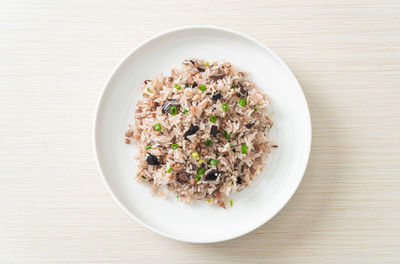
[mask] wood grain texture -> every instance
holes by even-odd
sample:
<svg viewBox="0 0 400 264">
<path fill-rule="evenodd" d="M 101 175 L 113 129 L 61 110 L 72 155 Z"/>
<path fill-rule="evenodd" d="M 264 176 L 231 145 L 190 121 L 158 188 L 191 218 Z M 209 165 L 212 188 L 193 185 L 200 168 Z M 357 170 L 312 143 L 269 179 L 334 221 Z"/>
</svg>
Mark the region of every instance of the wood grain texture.
<svg viewBox="0 0 400 264">
<path fill-rule="evenodd" d="M 399 0 L 267 1 L 131 1 L 127 0 L 55 1 L 1 0 L 0 11 L 0 263 L 288 263 L 400 263 L 400 4 Z M 95 104 L 106 78 L 118 61 L 137 44 L 160 31 L 188 24 L 218 25 L 244 32 L 266 44 L 287 62 L 301 83 L 310 106 L 313 128 L 313 142 L 310 162 L 303 181 L 296 194 L 282 211 L 268 223 L 248 235 L 228 242 L 206 245 L 188 244 L 170 240 L 148 231 L 123 213 L 104 188 L 94 161 L 91 132 Z"/>
</svg>

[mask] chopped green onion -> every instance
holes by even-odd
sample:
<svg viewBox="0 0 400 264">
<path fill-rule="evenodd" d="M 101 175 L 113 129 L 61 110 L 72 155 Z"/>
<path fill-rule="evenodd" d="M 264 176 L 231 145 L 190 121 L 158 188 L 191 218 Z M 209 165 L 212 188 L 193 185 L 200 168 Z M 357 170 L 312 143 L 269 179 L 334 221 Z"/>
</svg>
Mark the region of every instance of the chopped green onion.
<svg viewBox="0 0 400 264">
<path fill-rule="evenodd" d="M 240 93 L 236 93 L 236 96 L 239 97 L 242 95 Z"/>
<path fill-rule="evenodd" d="M 141 177 L 144 179 L 146 179 L 146 177 L 142 175 Z"/>
<path fill-rule="evenodd" d="M 175 82 L 174 86 L 177 90 L 181 90 L 181 87 L 177 84 Z"/>
<path fill-rule="evenodd" d="M 217 119 L 216 116 L 215 117 L 214 115 L 210 116 L 210 120 L 209 118 L 210 122 L 215 123 Z"/>
<path fill-rule="evenodd" d="M 230 107 L 226 104 L 222 104 L 222 107 L 223 111 L 227 112 L 229 108 Z"/>
<path fill-rule="evenodd" d="M 247 102 L 246 98 L 241 99 L 239 100 L 239 104 L 243 107 L 247 106 L 246 105 L 246 100 Z"/>
<path fill-rule="evenodd" d="M 242 154 L 246 154 L 247 152 L 247 148 L 249 147 L 244 144 L 241 145 L 241 150 Z"/>
<path fill-rule="evenodd" d="M 198 175 L 200 175 L 200 176 L 204 174 L 205 170 L 205 168 L 203 167 L 199 168 L 197 171 Z"/>
<path fill-rule="evenodd" d="M 205 144 L 206 146 L 210 146 L 212 143 L 213 142 L 209 139 L 207 140 L 206 140 Z"/>
<path fill-rule="evenodd" d="M 170 166 L 167 171 L 169 173 L 171 173 L 172 172 L 172 168 Z"/>
<path fill-rule="evenodd" d="M 192 152 L 192 157 L 197 160 L 198 158 L 199 160 L 199 155 L 197 151 L 193 151 L 195 152 Z"/>
<path fill-rule="evenodd" d="M 258 109 L 259 108 L 254 108 L 254 111 L 257 111 Z"/>
<path fill-rule="evenodd" d="M 183 112 L 185 114 L 189 113 L 189 111 L 185 109 Z"/>
<path fill-rule="evenodd" d="M 234 185 L 234 182 L 232 180 L 232 185 Z"/>
<path fill-rule="evenodd" d="M 189 84 L 187 83 L 185 83 L 185 88 L 189 87 Z"/>
<path fill-rule="evenodd" d="M 196 183 L 197 182 L 201 179 L 200 178 L 199 176 L 195 176 Z"/>
<path fill-rule="evenodd" d="M 230 206 L 233 207 L 233 200 L 231 198 L 230 202 Z"/>
<path fill-rule="evenodd" d="M 172 149 L 174 150 L 178 148 L 178 144 L 172 144 L 171 146 L 171 150 Z"/>
<path fill-rule="evenodd" d="M 231 143 L 229 144 L 230 148 L 233 148 L 233 145 Z"/>
<path fill-rule="evenodd" d="M 219 161 L 215 159 L 211 159 L 210 164 L 213 165 L 217 166 L 219 162 L 217 162 Z"/>
<path fill-rule="evenodd" d="M 198 86 L 201 91 L 205 91 L 207 89 L 205 85 L 202 85 Z"/>
<path fill-rule="evenodd" d="M 177 107 L 178 106 L 174 105 L 172 107 L 171 105 L 170 112 L 171 115 L 176 115 L 177 113 Z"/>
<path fill-rule="evenodd" d="M 154 126 L 154 130 L 156 131 L 160 131 L 161 129 L 161 124 L 160 123 L 156 123 Z"/>
<path fill-rule="evenodd" d="M 149 149 L 153 147 L 152 146 L 151 144 L 147 146 L 146 145 L 145 149 Z"/>
<path fill-rule="evenodd" d="M 179 195 L 177 195 L 176 198 L 179 199 Z"/>
<path fill-rule="evenodd" d="M 234 84 L 233 83 L 231 87 L 234 88 L 238 87 Z"/>
<path fill-rule="evenodd" d="M 228 131 L 224 130 L 224 137 L 229 140 L 231 139 L 231 136 L 226 132 Z"/>
<path fill-rule="evenodd" d="M 147 88 L 147 92 L 150 92 L 150 88 Z"/>
<path fill-rule="evenodd" d="M 199 164 L 203 164 L 203 160 L 201 159 L 199 159 Z"/>
<path fill-rule="evenodd" d="M 208 66 L 210 64 L 207 60 L 207 62 L 205 62 L 205 66 Z"/>
</svg>

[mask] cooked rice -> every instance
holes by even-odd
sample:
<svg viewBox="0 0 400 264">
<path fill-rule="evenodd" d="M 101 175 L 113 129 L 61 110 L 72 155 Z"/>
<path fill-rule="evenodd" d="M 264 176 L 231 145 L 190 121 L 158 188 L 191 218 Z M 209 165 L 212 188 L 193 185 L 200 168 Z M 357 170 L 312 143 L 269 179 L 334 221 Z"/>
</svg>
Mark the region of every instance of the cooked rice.
<svg viewBox="0 0 400 264">
<path fill-rule="evenodd" d="M 181 69 L 172 69 L 169 76 L 160 76 L 143 82 L 142 87 L 144 101 L 138 101 L 134 123 L 125 134 L 128 140 L 133 142 L 139 150 L 137 158 L 139 161 L 137 179 L 150 185 L 154 193 L 165 195 L 165 189 L 174 194 L 181 200 L 187 202 L 204 199 L 209 203 L 214 203 L 225 208 L 225 204 L 231 192 L 237 192 L 248 186 L 253 179 L 260 173 L 267 159 L 267 155 L 275 146 L 268 139 L 269 129 L 274 125 L 269 117 L 267 96 L 256 87 L 254 83 L 246 78 L 246 73 L 237 71 L 229 62 L 219 62 L 207 63 L 195 59 L 183 61 Z M 212 136 L 212 126 L 216 126 L 216 136 Z M 210 164 L 211 159 L 218 160 L 217 166 Z M 160 124 L 162 130 L 156 131 L 155 124 Z M 215 123 L 210 121 L 211 115 L 216 117 Z M 223 104 L 227 104 L 229 109 L 225 112 Z M 210 146 L 205 145 L 208 139 L 212 141 Z M 171 148 L 172 144 L 179 145 L 176 149 Z"/>
</svg>

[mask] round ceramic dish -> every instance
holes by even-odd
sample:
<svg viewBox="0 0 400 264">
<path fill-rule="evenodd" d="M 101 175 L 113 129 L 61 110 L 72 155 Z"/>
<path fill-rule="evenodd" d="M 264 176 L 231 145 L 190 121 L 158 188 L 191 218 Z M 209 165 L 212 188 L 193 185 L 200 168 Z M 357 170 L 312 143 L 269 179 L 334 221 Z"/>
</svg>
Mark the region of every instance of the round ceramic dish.
<svg viewBox="0 0 400 264">
<path fill-rule="evenodd" d="M 106 186 L 119 205 L 135 220 L 150 229 L 164 236 L 182 241 L 204 243 L 223 241 L 241 236 L 263 225 L 282 209 L 294 193 L 302 178 L 308 162 L 311 144 L 311 124 L 308 106 L 300 85 L 293 74 L 283 61 L 269 49 L 256 40 L 237 32 L 221 28 L 206 26 L 191 26 L 168 31 L 155 36 L 141 44 L 125 57 L 108 78 L 97 105 L 94 126 L 94 145 L 97 163 Z M 251 186 L 238 193 L 232 195 L 233 205 L 225 210 L 216 206 L 210 206 L 200 200 L 190 205 L 179 202 L 173 194 L 167 199 L 151 195 L 149 187 L 136 181 L 135 176 L 136 163 L 133 158 L 134 146 L 124 144 L 124 133 L 133 119 L 136 102 L 141 96 L 140 83 L 161 73 L 167 74 L 173 67 L 179 67 L 181 62 L 188 58 L 196 58 L 211 61 L 229 61 L 240 70 L 249 73 L 251 80 L 269 96 L 273 113 L 272 119 L 275 123 L 270 135 L 271 140 L 280 147 L 271 154 L 261 175 L 253 181 Z"/>
</svg>

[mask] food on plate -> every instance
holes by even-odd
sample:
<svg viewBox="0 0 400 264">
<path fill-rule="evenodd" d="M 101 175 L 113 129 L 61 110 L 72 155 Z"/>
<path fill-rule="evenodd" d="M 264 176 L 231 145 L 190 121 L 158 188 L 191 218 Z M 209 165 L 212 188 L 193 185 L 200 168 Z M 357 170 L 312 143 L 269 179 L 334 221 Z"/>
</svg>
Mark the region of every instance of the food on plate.
<svg viewBox="0 0 400 264">
<path fill-rule="evenodd" d="M 142 86 L 143 100 L 138 102 L 134 117 L 134 122 L 125 133 L 125 143 L 134 144 L 138 151 L 137 158 L 139 162 L 136 178 L 140 181 L 149 184 L 154 193 L 164 195 L 174 193 L 178 199 L 187 202 L 199 200 L 225 208 L 233 203 L 228 196 L 233 192 L 237 192 L 248 186 L 261 171 L 267 159 L 268 154 L 276 147 L 268 138 L 269 132 L 274 123 L 269 116 L 269 101 L 266 95 L 248 78 L 246 73 L 237 71 L 230 62 L 205 62 L 195 59 L 183 61 L 181 69 L 172 69 L 170 75 L 166 76 L 161 75 L 151 80 L 145 80 Z"/>
</svg>

